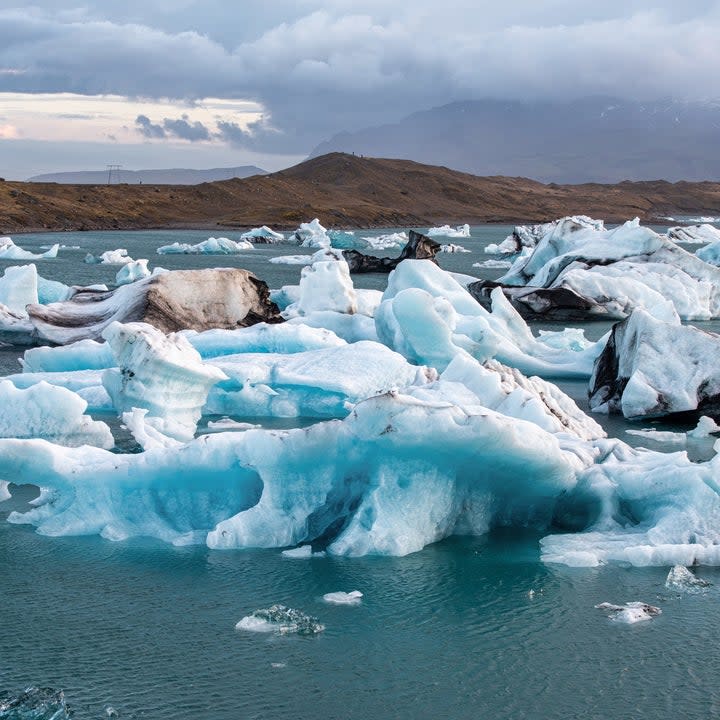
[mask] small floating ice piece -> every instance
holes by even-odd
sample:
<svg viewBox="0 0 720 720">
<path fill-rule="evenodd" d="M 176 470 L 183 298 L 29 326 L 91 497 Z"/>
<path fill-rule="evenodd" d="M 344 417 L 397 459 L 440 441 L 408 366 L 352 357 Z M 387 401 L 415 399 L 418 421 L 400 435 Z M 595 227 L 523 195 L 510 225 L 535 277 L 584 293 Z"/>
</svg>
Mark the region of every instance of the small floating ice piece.
<svg viewBox="0 0 720 720">
<path fill-rule="evenodd" d="M 662 614 L 660 608 L 638 601 L 629 602 L 624 605 L 617 605 L 606 602 L 601 603 L 595 606 L 596 609 L 608 610 L 612 613 L 608 616 L 615 622 L 629 624 L 649 620 L 656 616 Z"/>
<path fill-rule="evenodd" d="M 269 259 L 269 262 L 273 264 L 302 265 L 311 265 L 313 261 L 312 259 L 313 255 L 287 255 L 283 256 L 277 256 Z"/>
<path fill-rule="evenodd" d="M 282 556 L 294 559 L 304 559 L 312 557 L 312 545 L 304 545 L 302 546 L 282 551 Z"/>
<path fill-rule="evenodd" d="M 426 234 L 429 237 L 451 237 L 455 238 L 459 237 L 468 238 L 470 237 L 470 227 L 468 223 L 454 228 L 449 225 L 429 228 Z"/>
<path fill-rule="evenodd" d="M 96 257 L 89 252 L 83 261 L 87 264 L 125 265 L 134 262 L 133 258 L 129 256 L 127 250 L 122 248 L 107 251 Z"/>
<path fill-rule="evenodd" d="M 442 244 L 440 247 L 440 252 L 447 253 L 471 253 L 471 251 L 460 245 L 451 243 L 449 244 Z"/>
<path fill-rule="evenodd" d="M 278 604 L 265 609 L 256 610 L 248 616 L 242 618 L 236 625 L 236 629 L 254 632 L 274 632 L 281 634 L 313 635 L 323 631 L 325 627 L 319 620 L 300 611 Z"/>
<path fill-rule="evenodd" d="M 323 595 L 323 599 L 326 603 L 338 605 L 357 605 L 361 604 L 363 593 L 359 591 L 355 590 L 350 592 L 345 592 L 341 591 L 328 593 Z"/>
<path fill-rule="evenodd" d="M 207 424 L 207 430 L 212 432 L 235 431 L 242 431 L 262 427 L 258 424 L 240 422 L 227 417 L 214 421 L 209 421 Z"/>
<path fill-rule="evenodd" d="M 475 267 L 489 269 L 509 269 L 513 264 L 508 260 L 498 260 L 490 259 L 482 262 L 473 263 L 472 267 Z"/>
<path fill-rule="evenodd" d="M 687 568 L 682 565 L 675 565 L 669 572 L 666 580 L 665 587 L 669 589 L 686 591 L 691 592 L 697 592 L 713 584 L 709 581 L 699 578 Z"/>
<path fill-rule="evenodd" d="M 21 720 L 24 718 L 42 720 L 70 720 L 71 716 L 65 700 L 63 691 L 46 688 L 29 687 L 17 694 L 6 692 L 0 692 L 0 718 Z"/>
</svg>

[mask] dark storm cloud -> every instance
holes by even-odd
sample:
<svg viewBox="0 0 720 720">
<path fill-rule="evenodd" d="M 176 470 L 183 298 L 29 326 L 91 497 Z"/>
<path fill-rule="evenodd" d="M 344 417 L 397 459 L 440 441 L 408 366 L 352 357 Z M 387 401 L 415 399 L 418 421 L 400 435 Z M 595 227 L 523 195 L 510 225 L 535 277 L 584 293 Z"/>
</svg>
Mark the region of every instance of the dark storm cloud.
<svg viewBox="0 0 720 720">
<path fill-rule="evenodd" d="M 661 96 L 696 99 L 720 97 L 720 42 L 720 3 L 703 0 L 684 2 L 598 1 L 518 0 L 512 3 L 418 0 L 412 3 L 374 0 L 308 0 L 232 3 L 225 0 L 127 0 L 123 4 L 86 0 L 80 10 L 61 0 L 37 0 L 29 10 L 13 0 L 0 3 L 0 67 L 17 72 L 0 74 L 0 90 L 96 93 L 189 100 L 207 97 L 243 98 L 260 102 L 268 110 L 263 126 L 244 133 L 232 123 L 217 131 L 233 144 L 276 152 L 301 152 L 332 133 L 396 119 L 413 111 L 459 99 L 494 98 L 572 98 L 595 94 L 649 99 Z M 191 125 L 178 132 L 203 133 Z"/>
</svg>

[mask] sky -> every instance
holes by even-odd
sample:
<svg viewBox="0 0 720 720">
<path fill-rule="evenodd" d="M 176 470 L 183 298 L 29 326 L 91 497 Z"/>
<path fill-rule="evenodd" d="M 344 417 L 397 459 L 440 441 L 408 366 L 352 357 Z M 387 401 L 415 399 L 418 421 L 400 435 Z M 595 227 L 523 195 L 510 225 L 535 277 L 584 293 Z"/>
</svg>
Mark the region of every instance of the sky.
<svg viewBox="0 0 720 720">
<path fill-rule="evenodd" d="M 394 121 L 414 112 L 461 99 L 571 99 L 595 94 L 637 99 L 717 100 L 720 96 L 720 0 L 646 2 L 639 0 L 506 0 L 444 0 L 141 0 L 0 0 L 0 175 L 12 180 L 58 170 L 101 169 L 111 162 L 132 169 L 156 167 L 212 167 L 254 164 L 272 171 L 299 162 L 319 143 L 336 133 Z"/>
</svg>

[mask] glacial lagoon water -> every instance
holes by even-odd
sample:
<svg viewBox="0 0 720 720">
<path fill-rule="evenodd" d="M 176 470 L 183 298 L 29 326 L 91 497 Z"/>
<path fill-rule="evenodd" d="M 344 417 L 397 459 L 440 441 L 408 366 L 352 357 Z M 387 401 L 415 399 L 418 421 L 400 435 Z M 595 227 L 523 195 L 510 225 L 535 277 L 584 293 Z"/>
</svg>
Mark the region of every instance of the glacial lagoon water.
<svg viewBox="0 0 720 720">
<path fill-rule="evenodd" d="M 34 490 L 13 487 L 13 499 L 0 505 L 0 690 L 20 690 L 30 685 L 63 689 L 74 718 L 93 720 L 111 716 L 111 706 L 120 718 L 227 720 L 239 718 L 653 718 L 709 718 L 720 714 L 720 569 L 702 568 L 697 573 L 715 584 L 704 593 L 682 594 L 663 587 L 668 568 L 608 567 L 576 569 L 541 564 L 535 534 L 499 531 L 485 538 L 452 538 L 405 558 L 286 558 L 277 550 L 210 551 L 203 547 L 174 548 L 154 541 L 109 542 L 100 538 L 50 538 L 37 535 L 31 527 L 6 524 L 9 511 L 26 508 Z M 68 283 L 113 282 L 117 267 L 83 264 L 85 254 L 126 247 L 130 255 L 170 269 L 224 265 L 248 267 L 272 287 L 298 282 L 300 267 L 269 264 L 268 257 L 297 251 L 287 246 L 264 247 L 233 257 L 157 256 L 154 248 L 174 241 L 197 242 L 210 236 L 207 230 L 19 235 L 14 241 L 31 251 L 55 241 L 81 249 L 62 249 L 57 259 L 36 262 L 41 275 Z M 233 628 L 244 615 L 279 602 L 318 617 L 327 630 L 314 637 L 244 633 Z M 486 259 L 481 247 L 504 238 L 510 227 L 474 227 L 472 239 L 455 240 L 473 253 L 439 256 L 442 267 L 490 279 L 502 273 L 470 267 Z M 641 600 L 662 608 L 662 616 L 631 626 L 612 623 L 596 603 Z M 364 593 L 359 606 L 333 606 L 321 601 L 326 592 L 353 590 Z M 642 441 L 624 434 L 629 424 L 614 419 L 605 423 L 609 432 L 637 445 Z M 16 370 L 18 351 L 1 352 L 1 372 Z M 357 286 L 383 288 L 383 276 L 357 276 Z M 584 383 L 564 383 L 562 388 L 584 403 Z M 608 328 L 600 322 L 587 329 L 594 338 Z"/>
</svg>

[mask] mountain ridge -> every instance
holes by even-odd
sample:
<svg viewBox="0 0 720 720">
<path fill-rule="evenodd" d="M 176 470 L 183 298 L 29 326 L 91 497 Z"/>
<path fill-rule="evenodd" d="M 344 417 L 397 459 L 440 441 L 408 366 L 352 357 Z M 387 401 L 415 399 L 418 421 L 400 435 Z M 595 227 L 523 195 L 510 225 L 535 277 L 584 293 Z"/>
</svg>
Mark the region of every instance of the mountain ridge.
<svg viewBox="0 0 720 720">
<path fill-rule="evenodd" d="M 64 185 L 49 183 L 0 182 L 0 233 L 51 230 L 143 229 L 195 227 L 224 230 L 269 224 L 279 229 L 295 229 L 299 223 L 317 217 L 327 226 L 351 228 L 374 227 L 424 227 L 443 223 L 540 222 L 571 214 L 589 214 L 612 222 L 638 217 L 647 221 L 674 214 L 720 214 L 720 183 L 705 182 L 697 183 L 659 181 L 569 185 L 547 184 L 521 177 L 481 177 L 406 160 L 369 158 L 333 152 L 269 175 L 194 185 Z"/>
<path fill-rule="evenodd" d="M 65 171 L 36 175 L 28 178 L 27 182 L 38 182 L 70 184 L 151 184 L 193 185 L 235 178 L 244 178 L 256 175 L 262 175 L 269 174 L 265 170 L 252 165 L 234 167 L 201 169 L 181 168 L 132 170 L 121 169 L 103 170 Z"/>
</svg>

